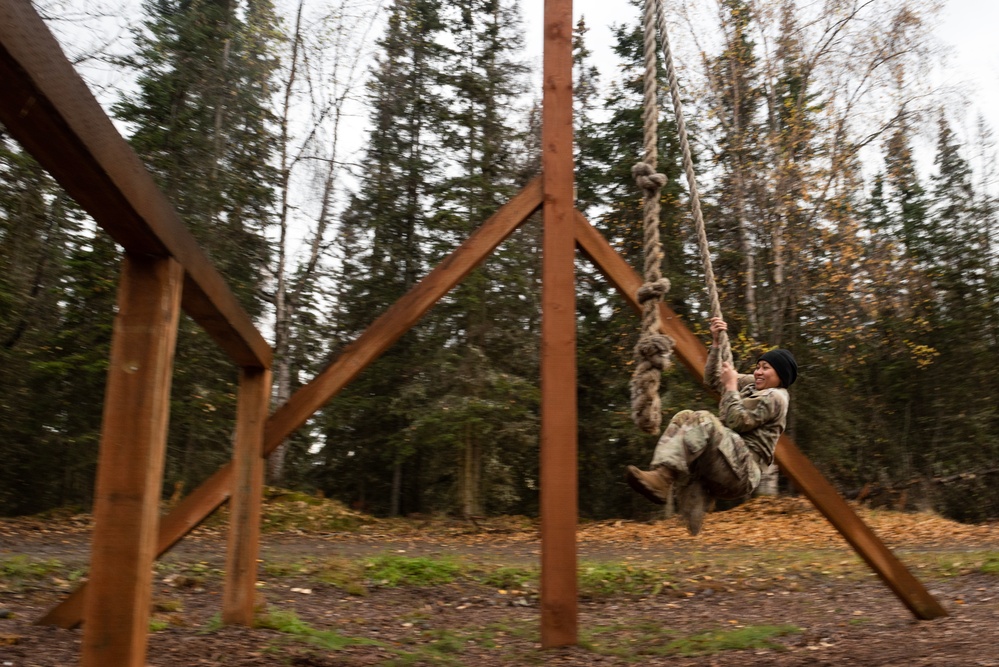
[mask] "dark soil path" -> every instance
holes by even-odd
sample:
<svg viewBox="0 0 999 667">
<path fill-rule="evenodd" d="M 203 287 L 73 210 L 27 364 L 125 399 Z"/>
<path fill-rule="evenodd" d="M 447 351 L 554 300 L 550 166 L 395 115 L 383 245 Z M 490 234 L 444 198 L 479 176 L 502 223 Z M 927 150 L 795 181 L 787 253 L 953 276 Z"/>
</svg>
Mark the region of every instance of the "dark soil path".
<svg viewBox="0 0 999 667">
<path fill-rule="evenodd" d="M 372 581 L 364 595 L 352 595 L 295 565 L 350 561 L 377 555 L 448 557 L 487 568 L 535 568 L 541 548 L 533 524 L 495 521 L 475 527 L 460 523 L 372 522 L 359 532 L 288 531 L 264 535 L 260 595 L 273 619 L 299 619 L 281 629 L 217 627 L 224 545 L 223 527 L 205 529 L 180 544 L 157 569 L 153 623 L 147 662 L 154 667 L 209 665 L 290 665 L 323 667 L 373 665 L 775 665 L 941 665 L 999 667 L 999 578 L 988 563 L 999 562 L 999 527 L 963 526 L 924 515 L 862 514 L 947 609 L 949 617 L 919 622 L 877 578 L 867 573 L 837 535 L 801 503 L 768 501 L 742 510 L 711 515 L 702 537 L 692 541 L 673 523 L 604 522 L 579 528 L 580 575 L 604 563 L 662 575 L 657 585 L 584 595 L 579 602 L 579 645 L 542 651 L 539 644 L 540 603 L 533 587 L 503 588 L 464 576 L 444 585 L 387 587 Z M 31 622 L 64 597 L 72 585 L 66 573 L 87 563 L 87 527 L 0 521 L 0 563 L 59 561 L 57 571 L 27 580 L 0 579 L 0 667 L 62 667 L 78 664 L 81 631 L 35 626 Z M 726 651 L 718 642 L 697 644 L 709 632 L 722 633 L 737 647 Z M 675 641 L 683 637 L 691 651 L 700 646 L 708 653 L 684 657 Z M 744 632 L 770 634 L 769 643 L 747 644 Z"/>
</svg>

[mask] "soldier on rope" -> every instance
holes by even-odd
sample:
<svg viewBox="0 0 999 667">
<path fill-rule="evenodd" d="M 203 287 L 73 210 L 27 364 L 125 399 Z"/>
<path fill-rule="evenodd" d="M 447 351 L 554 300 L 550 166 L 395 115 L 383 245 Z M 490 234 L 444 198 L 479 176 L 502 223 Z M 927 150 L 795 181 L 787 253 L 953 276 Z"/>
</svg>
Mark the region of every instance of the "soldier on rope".
<svg viewBox="0 0 999 667">
<path fill-rule="evenodd" d="M 763 470 L 773 463 L 777 440 L 785 429 L 789 404 L 788 388 L 797 378 L 797 365 L 793 355 L 785 349 L 775 349 L 760 355 L 753 374 L 739 375 L 730 362 L 720 362 L 719 333 L 727 330 L 727 323 L 719 317 L 709 320 L 713 341 L 705 367 L 705 377 L 712 388 L 721 394 L 717 416 L 710 412 L 685 410 L 676 414 L 660 438 L 653 454 L 650 470 L 644 471 L 634 466 L 627 466 L 626 479 L 632 488 L 656 504 L 665 505 L 676 489 L 678 511 L 684 518 L 691 535 L 700 531 L 710 498 L 734 499 L 750 495 L 759 484 Z"/>
</svg>

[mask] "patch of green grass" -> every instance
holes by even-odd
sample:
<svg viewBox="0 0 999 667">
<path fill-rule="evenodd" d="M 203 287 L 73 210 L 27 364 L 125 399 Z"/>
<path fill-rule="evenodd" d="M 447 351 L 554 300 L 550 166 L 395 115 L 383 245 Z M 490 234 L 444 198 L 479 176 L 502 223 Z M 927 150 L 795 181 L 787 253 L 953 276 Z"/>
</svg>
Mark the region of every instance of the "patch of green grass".
<svg viewBox="0 0 999 667">
<path fill-rule="evenodd" d="M 501 650 L 504 637 L 527 637 L 536 641 L 538 633 L 533 624 L 522 624 L 514 626 L 495 623 L 480 629 L 460 628 L 425 630 L 411 642 L 420 644 L 411 651 L 397 650 L 398 656 L 381 664 L 387 667 L 403 667 L 409 665 L 462 665 L 469 664 L 461 659 L 462 652 L 470 645 L 486 648 L 494 651 Z M 511 664 L 524 664 L 523 661 L 511 661 Z"/>
<path fill-rule="evenodd" d="M 980 567 L 980 572 L 992 575 L 999 575 L 999 553 L 989 553 Z"/>
<path fill-rule="evenodd" d="M 703 656 L 729 650 L 764 649 L 783 649 L 781 645 L 772 640 L 777 637 L 800 633 L 802 629 L 792 625 L 763 625 L 740 628 L 712 630 L 672 641 L 666 647 L 671 653 L 685 657 Z"/>
<path fill-rule="evenodd" d="M 790 625 L 764 625 L 714 629 L 687 636 L 678 636 L 676 632 L 650 622 L 645 622 L 626 626 L 597 627 L 584 632 L 579 645 L 595 653 L 620 657 L 633 662 L 641 662 L 652 656 L 669 656 L 692 657 L 709 655 L 732 650 L 766 649 L 781 650 L 784 646 L 774 641 L 775 638 L 801 632 L 800 628 Z"/>
<path fill-rule="evenodd" d="M 66 579 L 70 582 L 76 582 L 87 576 L 88 572 L 87 568 L 78 567 L 70 570 L 66 573 Z"/>
<path fill-rule="evenodd" d="M 282 577 L 309 574 L 311 569 L 309 561 L 298 561 L 294 562 L 282 561 L 268 561 L 263 564 L 263 570 L 265 574 L 274 577 Z"/>
<path fill-rule="evenodd" d="M 383 642 L 362 638 L 349 637 L 333 631 L 316 629 L 301 619 L 292 611 L 275 610 L 257 619 L 256 626 L 262 628 L 268 628 L 306 642 L 322 649 L 336 651 L 349 646 L 362 645 L 384 646 Z"/>
<path fill-rule="evenodd" d="M 48 577 L 59 578 L 63 579 L 62 583 L 67 584 L 69 580 L 63 575 L 64 565 L 58 559 L 49 559 L 41 560 L 22 555 L 17 555 L 0 559 L 0 591 L 22 590 L 33 585 L 37 585 Z"/>
<path fill-rule="evenodd" d="M 0 558 L 0 578 L 4 578 L 23 581 L 30 580 L 38 580 L 61 571 L 63 564 L 57 559 L 38 560 L 22 555 L 17 555 L 7 558 Z"/>
<path fill-rule="evenodd" d="M 421 640 L 430 642 L 423 643 L 411 651 L 399 650 L 396 657 L 382 663 L 387 667 L 403 667 L 409 665 L 460 665 L 464 664 L 458 657 L 468 640 L 458 631 L 442 629 L 422 632 Z"/>
<path fill-rule="evenodd" d="M 266 575 L 274 578 L 302 576 L 335 586 L 350 594 L 357 595 L 367 595 L 368 591 L 365 585 L 366 575 L 365 561 L 360 561 L 339 557 L 330 557 L 319 559 L 307 558 L 296 561 L 270 561 L 264 563 L 263 570 Z"/>
<path fill-rule="evenodd" d="M 410 557 L 392 554 L 384 554 L 376 557 L 357 560 L 340 557 L 264 563 L 264 572 L 271 577 L 296 576 L 305 576 L 336 587 L 352 595 L 368 595 L 368 586 L 426 586 L 450 583 L 461 578 L 468 578 L 488 586 L 501 589 L 519 589 L 537 587 L 538 568 L 472 565 L 452 558 L 428 557 Z"/>
<path fill-rule="evenodd" d="M 149 632 L 158 632 L 166 629 L 171 625 L 168 621 L 161 619 L 155 618 L 151 618 L 149 622 Z"/>
<path fill-rule="evenodd" d="M 392 555 L 383 555 L 365 561 L 365 569 L 368 581 L 373 585 L 394 587 L 403 585 L 420 586 L 429 586 L 450 583 L 462 576 L 463 567 L 454 560 L 446 558 L 407 557 Z"/>
<path fill-rule="evenodd" d="M 183 571 L 190 576 L 197 577 L 205 577 L 216 578 L 221 577 L 224 573 L 222 569 L 212 566 L 206 560 L 187 564 L 183 567 Z"/>
<path fill-rule="evenodd" d="M 322 582 L 333 585 L 352 595 L 365 596 L 369 593 L 366 584 L 366 570 L 364 561 L 357 561 L 339 557 L 331 557 L 312 563 L 307 573 Z"/>
<path fill-rule="evenodd" d="M 183 600 L 176 598 L 158 598 L 153 600 L 153 607 L 154 611 L 168 613 L 183 611 Z"/>
<path fill-rule="evenodd" d="M 209 634 L 217 632 L 223 627 L 223 625 L 220 613 L 216 613 L 209 618 L 199 632 L 199 634 Z"/>
<path fill-rule="evenodd" d="M 520 589 L 532 587 L 536 587 L 539 579 L 539 572 L 537 568 L 530 568 L 499 566 L 494 569 L 481 572 L 476 574 L 475 579 L 485 585 L 499 589 Z"/>
<path fill-rule="evenodd" d="M 682 598 L 708 588 L 718 591 L 745 590 L 785 590 L 790 592 L 808 590 L 826 578 L 857 580 L 876 576 L 855 554 L 842 550 L 804 550 L 780 553 L 760 551 L 733 553 L 698 552 L 683 559 L 668 561 L 641 561 L 629 559 L 621 561 L 581 562 L 578 572 L 579 593 L 590 598 L 603 598 L 618 595 L 670 595 Z M 499 590 L 537 591 L 539 584 L 538 567 L 474 563 L 449 557 L 413 557 L 394 553 L 359 559 L 336 557 L 265 563 L 264 570 L 271 577 L 305 577 L 334 586 L 351 595 L 367 596 L 370 588 L 442 585 L 465 579 Z M 926 578 L 958 576 L 975 572 L 999 575 L 999 552 L 943 552 L 906 554 L 903 560 Z M 218 576 L 221 572 L 203 563 L 174 565 L 174 571 L 198 582 L 203 578 Z"/>
<path fill-rule="evenodd" d="M 949 578 L 966 575 L 973 573 L 994 574 L 999 574 L 999 552 L 991 551 L 968 551 L 964 552 L 938 552 L 905 554 L 901 559 L 919 570 L 919 576 L 925 578 Z"/>
<path fill-rule="evenodd" d="M 581 564 L 578 573 L 579 591 L 581 595 L 588 597 L 605 597 L 617 594 L 641 594 L 658 593 L 668 575 L 666 570 L 640 565 L 611 562 Z"/>
</svg>

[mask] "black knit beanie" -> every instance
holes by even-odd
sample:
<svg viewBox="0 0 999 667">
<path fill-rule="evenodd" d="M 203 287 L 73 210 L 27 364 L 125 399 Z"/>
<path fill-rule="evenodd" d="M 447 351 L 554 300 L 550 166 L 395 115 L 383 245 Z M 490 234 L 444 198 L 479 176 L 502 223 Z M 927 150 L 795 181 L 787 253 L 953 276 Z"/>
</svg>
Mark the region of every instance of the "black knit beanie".
<svg viewBox="0 0 999 667">
<path fill-rule="evenodd" d="M 785 349 L 775 349 L 767 352 L 760 356 L 758 361 L 765 361 L 773 367 L 781 381 L 781 386 L 787 388 L 794 382 L 797 376 L 797 363 L 792 353 Z"/>
</svg>

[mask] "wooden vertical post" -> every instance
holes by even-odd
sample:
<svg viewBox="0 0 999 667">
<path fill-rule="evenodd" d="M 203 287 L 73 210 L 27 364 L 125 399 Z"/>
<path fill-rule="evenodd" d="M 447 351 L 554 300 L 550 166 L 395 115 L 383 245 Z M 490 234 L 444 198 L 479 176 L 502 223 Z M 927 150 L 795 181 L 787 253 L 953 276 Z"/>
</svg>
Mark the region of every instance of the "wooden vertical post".
<svg viewBox="0 0 999 667">
<path fill-rule="evenodd" d="M 540 474 L 541 552 L 541 639 L 543 648 L 577 643 L 577 571 L 576 559 L 577 487 L 577 419 L 574 254 L 574 176 L 572 110 L 572 0 L 546 0 L 544 24 L 542 145 L 544 233 L 543 238 L 542 298 L 541 385 L 542 394 Z"/>
<path fill-rule="evenodd" d="M 89 591 L 84 607 L 84 627 L 81 663 L 84 667 L 143 667 L 145 660 L 150 607 L 153 563 L 155 559 L 173 360 L 182 291 L 183 269 L 173 259 L 125 256 L 118 296 L 118 313 L 115 319 L 105 401 L 96 486 Z"/>
<path fill-rule="evenodd" d="M 226 624 L 252 625 L 254 618 L 257 566 L 259 547 L 262 489 L 264 481 L 263 434 L 267 419 L 271 385 L 271 372 L 260 368 L 241 368 L 233 460 L 234 475 L 232 496 L 230 500 L 230 523 L 226 564 L 226 578 L 223 596 L 222 621 Z"/>
</svg>

